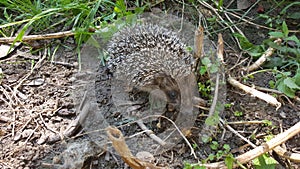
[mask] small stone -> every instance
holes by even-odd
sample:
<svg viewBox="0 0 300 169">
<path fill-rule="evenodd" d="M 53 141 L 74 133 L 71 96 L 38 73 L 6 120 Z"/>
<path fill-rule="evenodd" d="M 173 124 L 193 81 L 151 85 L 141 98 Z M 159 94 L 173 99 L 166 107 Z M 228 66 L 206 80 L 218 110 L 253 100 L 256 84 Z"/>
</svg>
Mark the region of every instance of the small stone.
<svg viewBox="0 0 300 169">
<path fill-rule="evenodd" d="M 33 135 L 34 130 L 32 129 L 25 129 L 22 133 L 22 137 L 25 138 L 29 137 L 32 133 Z"/>
<path fill-rule="evenodd" d="M 74 62 L 73 65 L 75 67 L 77 67 L 79 65 L 78 62 Z"/>
<path fill-rule="evenodd" d="M 138 152 L 136 155 L 137 158 L 142 161 L 147 162 L 154 162 L 155 160 L 154 156 L 152 156 L 154 155 L 150 153 L 145 151 L 140 151 L 142 152 Z"/>
<path fill-rule="evenodd" d="M 42 136 L 38 139 L 37 144 L 41 145 L 42 144 L 46 142 L 48 138 L 48 136 L 44 134 L 42 134 Z"/>
<path fill-rule="evenodd" d="M 285 112 L 281 111 L 283 112 L 280 112 L 280 116 L 283 118 L 286 118 L 287 117 Z"/>
<path fill-rule="evenodd" d="M 13 140 L 16 141 L 20 140 L 22 137 L 23 136 L 19 133 L 17 133 L 14 138 Z"/>
</svg>

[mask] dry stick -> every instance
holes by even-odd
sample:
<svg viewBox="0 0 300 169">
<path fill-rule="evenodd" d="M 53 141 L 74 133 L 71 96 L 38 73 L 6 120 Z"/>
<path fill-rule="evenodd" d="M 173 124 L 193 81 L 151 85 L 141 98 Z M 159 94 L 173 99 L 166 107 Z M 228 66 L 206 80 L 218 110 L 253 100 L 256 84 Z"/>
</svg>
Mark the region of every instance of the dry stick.
<svg viewBox="0 0 300 169">
<path fill-rule="evenodd" d="M 280 146 L 275 147 L 274 150 L 276 153 L 284 158 L 291 160 L 295 162 L 300 162 L 300 154 L 298 153 L 293 153 L 289 152 L 286 150 L 286 146 L 285 143 Z M 283 132 L 282 123 L 280 123 L 280 130 L 281 134 Z"/>
<path fill-rule="evenodd" d="M 219 97 L 220 80 L 220 73 L 223 73 L 221 72 L 217 72 L 216 75 L 215 89 L 213 101 L 211 107 L 211 109 L 209 111 L 208 118 L 212 116 L 215 112 L 215 109 L 219 98 L 218 95 Z M 221 63 L 220 62 L 220 67 L 222 67 L 224 62 L 223 55 L 224 49 L 224 45 L 223 41 L 222 34 L 218 34 L 218 41 L 217 54 L 217 58 L 219 59 Z"/>
<path fill-rule="evenodd" d="M 2 85 L 2 86 L 8 88 L 10 92 L 13 92 L 13 97 L 12 97 L 10 97 L 10 96 L 6 94 L 6 91 L 5 93 L 6 95 L 5 96 L 9 99 L 11 103 L 14 103 L 11 105 L 17 105 L 21 104 L 22 106 L 22 103 L 18 97 L 17 98 L 17 93 L 22 93 L 18 90 L 17 89 L 14 93 L 14 91 L 9 85 L 3 84 Z M 14 101 L 13 102 L 13 98 L 16 100 Z"/>
<path fill-rule="evenodd" d="M 252 25 L 256 26 L 260 28 L 269 29 L 267 30 L 277 31 L 277 29 L 272 28 L 261 25 L 258 24 L 250 21 L 244 18 L 241 18 L 243 17 L 236 15 L 238 14 L 231 13 L 233 12 L 224 11 L 224 13 L 227 13 L 245 22 Z M 289 32 L 296 32 L 294 33 L 300 32 L 299 30 L 289 30 Z"/>
<path fill-rule="evenodd" d="M 293 153 L 289 152 L 281 147 L 282 146 L 278 146 L 274 148 L 274 151 L 279 155 L 294 162 L 300 162 L 300 154 L 298 153 Z"/>
<path fill-rule="evenodd" d="M 224 42 L 222 36 L 222 35 L 220 32 L 218 35 L 218 44 L 217 55 L 218 59 L 220 59 L 221 64 L 224 64 L 224 55 L 223 57 L 224 51 Z"/>
<path fill-rule="evenodd" d="M 7 102 L 1 95 L 0 100 L 1 100 L 8 105 L 8 106 L 11 110 L 15 109 L 13 108 L 11 103 L 13 103 L 12 100 L 12 98 L 7 94 L 7 90 L 6 92 L 5 90 L 1 85 L 0 87 L 0 91 L 2 91 L 6 97 L 8 100 L 9 98 L 9 102 Z M 12 137 L 16 136 L 15 135 L 15 125 L 16 119 L 15 121 L 16 117 L 16 114 L 14 110 L 13 115 L 12 123 L 13 121 L 12 126 Z"/>
<path fill-rule="evenodd" d="M 229 130 L 235 134 L 250 145 L 254 148 L 258 147 L 250 141 L 240 134 L 229 125 L 226 123 L 225 123 L 223 119 L 219 118 L 220 122 Z"/>
<path fill-rule="evenodd" d="M 208 8 L 214 11 L 215 15 L 224 23 L 225 23 L 226 26 L 230 29 L 232 33 L 235 33 L 234 29 L 218 14 L 218 11 L 209 4 L 204 1 L 202 1 L 198 0 L 199 3 Z M 238 39 L 235 37 L 234 37 L 240 49 L 241 49 L 241 46 Z M 238 29 L 236 29 L 240 32 L 238 33 L 240 33 L 244 34 Z"/>
<path fill-rule="evenodd" d="M 147 116 L 150 117 L 165 118 L 167 120 L 174 126 L 177 131 L 181 136 L 190 148 L 191 154 L 192 155 L 193 155 L 195 159 L 199 159 L 198 158 L 192 146 L 188 140 L 187 139 L 182 132 L 175 123 L 174 121 L 164 116 L 158 115 L 150 115 L 152 116 Z M 144 118 L 142 119 L 144 119 L 148 118 L 146 117 Z"/>
<path fill-rule="evenodd" d="M 276 106 L 276 110 L 277 110 L 281 107 L 281 103 L 277 101 L 278 100 L 274 97 L 270 95 L 257 90 L 253 88 L 247 86 L 243 84 L 242 84 L 230 76 L 229 75 L 228 82 L 233 86 L 239 88 L 243 90 L 247 93 L 259 98 L 260 99 L 265 101 L 270 104 L 274 106 Z"/>
<path fill-rule="evenodd" d="M 245 163 L 267 152 L 273 149 L 283 143 L 297 134 L 300 133 L 300 121 L 293 126 L 284 132 L 279 134 L 274 138 L 258 147 L 245 153 L 241 155 L 236 158 L 239 162 L 244 163 Z"/>
<path fill-rule="evenodd" d="M 75 118 L 77 119 L 72 120 L 67 127 L 63 132 L 63 134 L 60 133 L 55 135 L 52 137 L 51 138 L 49 137 L 48 141 L 49 143 L 53 143 L 55 142 L 63 139 L 63 136 L 68 137 L 70 137 L 75 134 L 75 133 L 80 126 L 86 118 L 89 112 L 89 108 L 90 104 L 88 104 L 87 93 L 87 91 L 86 90 L 82 98 L 80 104 L 75 113 L 79 115 Z"/>
<path fill-rule="evenodd" d="M 28 41 L 37 40 L 52 39 L 66 37 L 75 35 L 75 33 L 71 31 L 63 31 L 65 32 L 52 33 L 41 35 L 33 35 L 23 36 L 22 40 L 20 41 Z M 16 37 L 9 37 L 5 38 L 0 38 L 0 43 L 11 43 L 15 41 Z"/>
<path fill-rule="evenodd" d="M 243 164 L 248 162 L 269 151 L 273 149 L 283 143 L 297 134 L 300 133 L 300 122 L 299 122 L 284 132 L 279 134 L 268 142 L 264 143 L 260 146 L 256 147 L 256 148 L 249 151 L 235 158 L 240 164 Z M 197 164 L 200 166 L 204 166 L 210 168 L 227 168 L 224 161 L 220 162 L 219 162 L 208 164 Z M 236 165 L 235 163 L 234 167 L 238 167 L 237 163 Z"/>
<path fill-rule="evenodd" d="M 235 125 L 244 124 L 263 124 L 266 122 L 262 121 L 254 120 L 252 121 L 242 121 L 230 122 L 226 122 L 226 124 L 231 124 Z"/>
<path fill-rule="evenodd" d="M 146 132 L 147 135 L 162 146 L 165 146 L 167 143 L 154 134 L 154 133 L 153 131 L 148 129 L 144 124 L 142 120 L 138 120 L 137 123 L 141 129 L 145 132 Z"/>
<path fill-rule="evenodd" d="M 276 94 L 284 94 L 282 92 L 274 89 L 266 88 L 265 87 L 255 86 L 255 89 L 262 91 L 275 93 Z M 300 98 L 296 96 L 295 95 L 293 99 L 298 102 L 300 102 Z M 289 99 L 290 98 L 287 98 L 290 104 L 291 103 L 293 105 Z"/>
<path fill-rule="evenodd" d="M 254 63 L 248 67 L 243 69 L 246 70 L 248 72 L 250 72 L 259 68 L 267 59 L 269 57 L 274 53 L 275 49 L 271 47 L 269 47 L 265 53 Z M 278 45 L 280 45 L 282 41 L 281 39 L 277 39 L 273 42 L 276 43 Z"/>
<path fill-rule="evenodd" d="M 33 135 L 39 127 L 39 124 L 35 121 L 37 125 L 36 126 L 35 128 L 30 134 L 25 141 L 24 144 L 25 146 L 27 144 L 29 140 Z"/>
<path fill-rule="evenodd" d="M 195 58 L 198 60 L 202 57 L 203 53 L 203 48 L 204 34 L 204 30 L 202 26 L 199 26 L 197 30 L 196 28 L 194 42 L 195 51 L 194 54 L 195 54 Z"/>
</svg>

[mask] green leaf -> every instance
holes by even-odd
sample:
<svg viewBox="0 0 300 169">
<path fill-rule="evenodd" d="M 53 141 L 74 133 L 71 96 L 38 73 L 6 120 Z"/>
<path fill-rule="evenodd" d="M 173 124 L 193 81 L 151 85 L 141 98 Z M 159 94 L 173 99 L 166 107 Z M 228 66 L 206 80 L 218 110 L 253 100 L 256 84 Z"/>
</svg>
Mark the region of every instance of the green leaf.
<svg viewBox="0 0 300 169">
<path fill-rule="evenodd" d="M 293 77 L 295 81 L 295 82 L 299 87 L 300 85 L 300 68 L 298 68 L 298 69 L 294 77 Z"/>
<path fill-rule="evenodd" d="M 219 122 L 219 118 L 218 113 L 215 113 L 213 116 L 209 117 L 205 120 L 205 124 L 210 125 L 208 126 L 213 126 L 218 124 Z"/>
<path fill-rule="evenodd" d="M 218 72 L 218 65 L 216 64 L 212 64 L 210 68 L 210 73 L 214 73 Z"/>
<path fill-rule="evenodd" d="M 239 111 L 235 111 L 234 114 L 234 116 L 239 117 L 243 115 L 243 112 Z"/>
<path fill-rule="evenodd" d="M 191 164 L 187 162 L 185 162 L 184 165 L 184 169 L 192 169 L 193 168 Z"/>
<path fill-rule="evenodd" d="M 233 167 L 234 159 L 232 155 L 232 154 L 228 155 L 227 155 L 225 159 L 225 163 L 228 169 L 232 169 Z"/>
<path fill-rule="evenodd" d="M 275 159 L 271 157 L 266 155 L 267 154 L 264 154 L 260 156 L 259 157 L 254 159 L 253 162 L 254 165 L 256 169 L 275 169 L 276 164 L 278 163 Z"/>
<path fill-rule="evenodd" d="M 212 139 L 210 136 L 206 135 L 202 135 L 201 138 L 202 142 L 207 143 L 211 141 Z"/>
<path fill-rule="evenodd" d="M 300 12 L 296 12 L 292 13 L 292 14 L 287 16 L 287 18 L 295 19 L 299 20 L 297 19 L 300 19 Z"/>
<path fill-rule="evenodd" d="M 223 147 L 228 153 L 230 150 L 230 146 L 228 144 L 224 144 Z"/>
<path fill-rule="evenodd" d="M 282 81 L 278 83 L 277 88 L 278 90 L 282 92 L 286 95 L 291 98 L 294 98 L 295 96 L 295 91 L 294 90 L 289 88 L 289 87 L 284 84 L 284 80 L 282 80 Z"/>
<path fill-rule="evenodd" d="M 242 49 L 247 50 L 252 47 L 255 46 L 250 42 L 249 41 L 245 36 L 244 36 L 240 34 L 236 33 L 234 33 L 233 36 L 237 38 L 238 38 L 238 39 L 240 42 Z"/>
<path fill-rule="evenodd" d="M 211 64 L 211 62 L 209 58 L 208 57 L 204 57 L 201 61 L 202 64 L 209 67 Z"/>
<path fill-rule="evenodd" d="M 213 158 L 217 157 L 213 154 L 209 154 L 208 159 L 211 161 L 215 159 Z"/>
<path fill-rule="evenodd" d="M 207 21 L 210 22 L 216 22 L 217 19 L 216 16 L 214 16 L 210 18 L 207 18 Z"/>
<path fill-rule="evenodd" d="M 269 32 L 268 34 L 273 37 L 278 38 L 283 38 L 284 36 L 285 35 L 281 32 Z"/>
<path fill-rule="evenodd" d="M 287 37 L 289 33 L 289 31 L 287 25 L 285 21 L 283 21 L 282 26 L 282 30 L 284 34 L 284 37 Z"/>
<path fill-rule="evenodd" d="M 265 125 L 270 126 L 272 125 L 272 122 L 269 120 L 262 120 L 262 121 Z"/>
<path fill-rule="evenodd" d="M 292 89 L 300 89 L 300 86 L 299 86 L 296 84 L 294 79 L 289 77 L 285 79 L 284 80 L 284 84 L 288 87 Z"/>
<path fill-rule="evenodd" d="M 207 67 L 205 66 L 201 66 L 200 69 L 200 75 L 204 75 L 207 71 Z"/>
<path fill-rule="evenodd" d="M 284 39 L 286 41 L 292 41 L 296 42 L 296 44 L 300 45 L 300 42 L 298 38 L 294 35 L 292 36 L 290 36 Z"/>
<path fill-rule="evenodd" d="M 218 142 L 214 141 L 213 140 L 211 145 L 210 143 L 210 148 L 213 150 L 217 150 L 219 146 Z"/>
<path fill-rule="evenodd" d="M 300 5 L 300 2 L 294 2 L 292 3 L 291 3 L 284 8 L 280 13 L 281 14 L 285 14 L 288 8 L 289 8 L 294 5 Z"/>
<path fill-rule="evenodd" d="M 220 10 L 223 5 L 223 0 L 219 0 L 218 6 L 218 10 Z"/>
<path fill-rule="evenodd" d="M 233 36 L 237 38 L 238 38 L 239 41 L 242 49 L 248 51 L 248 52 L 251 56 L 256 57 L 260 56 L 263 52 L 263 46 L 261 45 L 255 45 L 250 42 L 246 37 L 240 34 L 236 33 L 234 33 Z"/>
<path fill-rule="evenodd" d="M 124 15 L 126 11 L 126 5 L 124 0 L 117 0 L 116 2 L 116 6 L 114 8 L 114 12 L 115 12 L 121 16 L 125 16 Z"/>
</svg>

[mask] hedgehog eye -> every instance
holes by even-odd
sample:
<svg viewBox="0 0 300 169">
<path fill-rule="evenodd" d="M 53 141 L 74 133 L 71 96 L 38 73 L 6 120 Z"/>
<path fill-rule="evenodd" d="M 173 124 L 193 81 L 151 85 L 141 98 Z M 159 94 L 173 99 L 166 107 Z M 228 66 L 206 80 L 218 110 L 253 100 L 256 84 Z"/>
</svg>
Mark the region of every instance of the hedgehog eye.
<svg viewBox="0 0 300 169">
<path fill-rule="evenodd" d="M 178 94 L 177 93 L 175 90 L 170 90 L 172 91 L 168 91 L 168 97 L 169 95 L 170 99 L 174 100 L 172 99 L 176 99 Z"/>
</svg>

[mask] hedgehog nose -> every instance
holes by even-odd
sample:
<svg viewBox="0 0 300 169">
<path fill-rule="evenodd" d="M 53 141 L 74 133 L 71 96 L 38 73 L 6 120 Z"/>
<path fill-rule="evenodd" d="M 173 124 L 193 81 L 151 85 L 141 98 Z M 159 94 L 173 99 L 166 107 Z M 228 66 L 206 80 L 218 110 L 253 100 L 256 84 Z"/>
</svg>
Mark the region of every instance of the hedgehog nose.
<svg viewBox="0 0 300 169">
<path fill-rule="evenodd" d="M 176 109 L 176 104 L 172 103 L 168 103 L 167 106 L 167 111 L 170 112 L 174 112 Z"/>
</svg>

